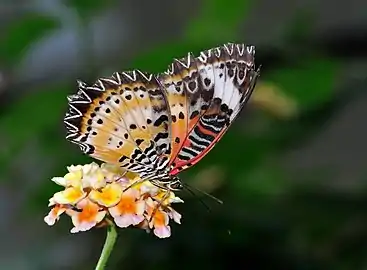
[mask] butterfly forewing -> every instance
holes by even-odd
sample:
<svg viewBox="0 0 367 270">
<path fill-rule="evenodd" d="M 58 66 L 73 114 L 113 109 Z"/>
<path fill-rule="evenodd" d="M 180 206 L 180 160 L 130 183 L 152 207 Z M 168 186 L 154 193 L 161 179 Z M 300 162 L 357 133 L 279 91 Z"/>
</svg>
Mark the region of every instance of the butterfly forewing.
<svg viewBox="0 0 367 270">
<path fill-rule="evenodd" d="M 156 78 L 152 75 L 142 73 L 138 71 L 116 73 L 110 78 L 100 78 L 92 87 L 80 82 L 78 94 L 69 97 L 69 111 L 64 118 L 68 131 L 67 138 L 80 146 L 83 151 L 93 157 L 107 163 L 117 164 L 131 171 L 138 172 L 152 172 L 167 166 L 170 154 L 170 113 L 165 94 Z"/>
<path fill-rule="evenodd" d="M 171 77 L 182 77 L 183 86 L 185 81 L 189 82 L 196 81 L 195 96 L 193 96 L 190 87 L 184 87 L 182 96 L 185 96 L 187 105 L 183 113 L 187 119 L 187 132 L 181 133 L 179 137 L 181 142 L 180 149 L 176 149 L 177 155 L 172 154 L 170 162 L 171 168 L 171 174 L 174 175 L 196 163 L 210 151 L 228 129 L 230 125 L 245 105 L 253 90 L 258 73 L 254 68 L 254 47 L 241 44 L 225 44 L 223 46 L 201 52 L 199 57 L 195 58 L 190 54 L 184 59 L 180 60 L 179 63 L 187 63 L 171 71 Z M 170 78 L 164 77 L 164 81 L 166 85 Z M 193 71 L 188 72 L 184 69 L 189 69 L 190 66 Z M 174 129 L 175 123 L 172 123 L 172 128 Z M 168 93 L 168 101 L 170 98 L 170 93 Z M 198 109 L 197 103 L 201 104 Z"/>
</svg>

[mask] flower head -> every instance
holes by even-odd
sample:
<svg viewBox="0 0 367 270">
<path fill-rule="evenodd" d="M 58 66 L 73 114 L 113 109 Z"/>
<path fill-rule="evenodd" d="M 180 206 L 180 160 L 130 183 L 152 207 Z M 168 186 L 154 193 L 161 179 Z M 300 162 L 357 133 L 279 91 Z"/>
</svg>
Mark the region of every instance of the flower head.
<svg viewBox="0 0 367 270">
<path fill-rule="evenodd" d="M 71 217 L 72 222 L 74 226 L 71 230 L 72 233 L 88 230 L 97 226 L 114 222 L 118 227 L 123 228 L 133 226 L 144 229 L 148 231 L 153 230 L 154 234 L 162 239 L 171 236 L 171 229 L 169 225 L 169 220 L 173 219 L 176 223 L 180 223 L 181 215 L 171 208 L 171 203 L 184 202 L 172 192 L 158 188 L 148 181 L 141 181 L 138 175 L 124 170 L 120 167 L 109 164 L 103 164 L 100 166 L 95 163 L 90 163 L 92 164 L 72 166 L 67 167 L 68 173 L 63 177 L 57 177 L 51 178 L 55 183 L 65 188 L 56 193 L 49 200 L 49 204 L 52 208 L 48 215 L 44 219 L 47 224 L 51 226 L 55 224 L 63 213 Z"/>
</svg>

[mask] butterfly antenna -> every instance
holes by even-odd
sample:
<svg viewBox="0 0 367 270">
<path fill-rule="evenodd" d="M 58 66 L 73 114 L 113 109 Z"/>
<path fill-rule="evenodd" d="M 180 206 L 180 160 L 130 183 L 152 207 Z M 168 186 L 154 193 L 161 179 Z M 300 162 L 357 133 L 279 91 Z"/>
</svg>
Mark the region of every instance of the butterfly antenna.
<svg viewBox="0 0 367 270">
<path fill-rule="evenodd" d="M 190 189 L 190 186 L 186 185 L 183 186 L 186 188 L 186 189 L 193 197 L 198 199 L 201 204 L 205 207 L 208 212 L 211 212 L 211 210 L 209 206 L 200 198 L 193 192 L 194 191 Z"/>
<path fill-rule="evenodd" d="M 216 201 L 217 203 L 222 204 L 223 204 L 223 201 L 208 193 L 193 186 L 187 185 L 189 184 L 185 184 L 183 185 L 187 188 L 185 189 L 191 190 L 191 193 L 193 189 L 194 190 L 207 196 Z"/>
</svg>

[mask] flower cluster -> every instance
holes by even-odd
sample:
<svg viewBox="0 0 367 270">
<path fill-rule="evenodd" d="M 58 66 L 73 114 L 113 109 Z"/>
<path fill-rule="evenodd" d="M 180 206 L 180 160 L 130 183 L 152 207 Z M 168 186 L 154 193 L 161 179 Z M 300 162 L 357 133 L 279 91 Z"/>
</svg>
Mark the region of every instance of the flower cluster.
<svg viewBox="0 0 367 270">
<path fill-rule="evenodd" d="M 69 172 L 63 177 L 55 177 L 51 180 L 57 184 L 64 187 L 65 189 L 56 193 L 49 199 L 49 204 L 52 208 L 48 215 L 44 219 L 49 226 L 54 225 L 59 218 L 61 214 L 65 213 L 71 217 L 74 226 L 71 230 L 72 233 L 89 230 L 94 227 L 113 222 L 119 227 L 124 228 L 132 225 L 144 229 L 148 231 L 153 230 L 154 234 L 161 238 L 169 237 L 171 234 L 169 223 L 170 218 L 180 224 L 181 215 L 171 207 L 171 203 L 183 202 L 180 198 L 175 196 L 174 192 L 167 193 L 168 191 L 158 188 L 148 181 L 139 182 L 140 179 L 136 174 L 124 171 L 122 168 L 112 165 L 106 164 L 99 165 L 95 163 L 84 165 L 71 166 L 67 168 Z"/>
</svg>

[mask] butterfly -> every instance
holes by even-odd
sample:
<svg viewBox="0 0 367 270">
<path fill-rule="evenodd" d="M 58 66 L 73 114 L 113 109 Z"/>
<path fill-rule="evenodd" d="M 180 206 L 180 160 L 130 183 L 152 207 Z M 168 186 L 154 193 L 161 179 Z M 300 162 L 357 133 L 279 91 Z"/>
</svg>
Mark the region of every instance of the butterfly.
<svg viewBox="0 0 367 270">
<path fill-rule="evenodd" d="M 259 69 L 255 69 L 254 56 L 256 47 L 243 44 L 228 43 L 221 46 L 203 51 L 196 57 L 191 53 L 180 59 L 174 59 L 167 71 L 160 74 L 151 74 L 137 70 L 115 73 L 110 77 L 99 78 L 92 86 L 78 80 L 78 93 L 68 96 L 68 111 L 63 119 L 67 129 L 67 139 L 78 145 L 85 154 L 104 162 L 117 165 L 140 176 L 141 181 L 149 181 L 156 186 L 169 191 L 181 190 L 184 186 L 177 174 L 199 162 L 220 140 L 245 106 L 253 91 L 259 74 Z"/>
</svg>

